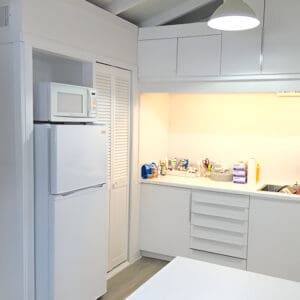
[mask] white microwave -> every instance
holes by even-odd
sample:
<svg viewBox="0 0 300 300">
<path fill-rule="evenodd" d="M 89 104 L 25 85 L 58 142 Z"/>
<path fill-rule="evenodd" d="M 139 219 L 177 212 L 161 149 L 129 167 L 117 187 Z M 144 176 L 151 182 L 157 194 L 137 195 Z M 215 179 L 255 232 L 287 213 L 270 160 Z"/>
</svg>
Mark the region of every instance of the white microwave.
<svg viewBox="0 0 300 300">
<path fill-rule="evenodd" d="M 37 87 L 36 94 L 34 101 L 34 120 L 42 122 L 95 122 L 97 114 L 97 104 L 95 92 L 91 88 L 87 87 L 63 84 L 52 82 L 40 82 Z"/>
</svg>

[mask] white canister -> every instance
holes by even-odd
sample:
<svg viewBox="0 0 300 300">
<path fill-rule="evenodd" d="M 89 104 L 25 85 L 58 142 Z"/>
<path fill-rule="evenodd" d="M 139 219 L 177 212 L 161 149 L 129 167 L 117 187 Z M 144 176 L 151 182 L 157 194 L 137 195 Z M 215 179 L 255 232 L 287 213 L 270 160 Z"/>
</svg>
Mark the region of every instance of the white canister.
<svg viewBox="0 0 300 300">
<path fill-rule="evenodd" d="M 248 179 L 247 177 L 248 184 L 252 185 L 256 185 L 256 169 L 257 163 L 255 158 L 250 158 L 248 161 Z"/>
</svg>

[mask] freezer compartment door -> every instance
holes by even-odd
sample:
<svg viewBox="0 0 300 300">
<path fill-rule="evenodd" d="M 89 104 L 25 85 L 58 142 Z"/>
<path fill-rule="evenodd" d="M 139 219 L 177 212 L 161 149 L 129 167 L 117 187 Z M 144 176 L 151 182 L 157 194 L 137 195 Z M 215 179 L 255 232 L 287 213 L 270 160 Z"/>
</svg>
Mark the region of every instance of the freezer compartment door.
<svg viewBox="0 0 300 300">
<path fill-rule="evenodd" d="M 90 189 L 71 194 L 67 196 L 54 196 L 50 201 L 51 212 L 50 241 L 50 295 L 50 299 L 61 300 L 94 300 L 103 295 L 106 291 L 107 249 L 107 192 L 106 188 L 99 188 L 97 189 Z"/>
<path fill-rule="evenodd" d="M 53 125 L 51 128 L 51 168 L 51 194 L 57 195 L 98 185 L 107 182 L 107 156 L 106 152 L 107 146 L 107 140 L 106 127 L 99 125 Z"/>
</svg>

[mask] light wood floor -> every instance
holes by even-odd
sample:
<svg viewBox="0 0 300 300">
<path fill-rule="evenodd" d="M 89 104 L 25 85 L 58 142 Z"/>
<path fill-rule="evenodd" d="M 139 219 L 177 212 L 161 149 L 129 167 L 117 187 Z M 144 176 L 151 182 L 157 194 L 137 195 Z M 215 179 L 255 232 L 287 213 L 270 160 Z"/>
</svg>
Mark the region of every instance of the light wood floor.
<svg viewBox="0 0 300 300">
<path fill-rule="evenodd" d="M 123 300 L 150 278 L 169 262 L 154 259 L 146 258 L 141 258 L 141 259 L 125 269 L 116 275 L 108 281 L 108 292 L 104 296 L 99 299 L 103 300 Z"/>
</svg>

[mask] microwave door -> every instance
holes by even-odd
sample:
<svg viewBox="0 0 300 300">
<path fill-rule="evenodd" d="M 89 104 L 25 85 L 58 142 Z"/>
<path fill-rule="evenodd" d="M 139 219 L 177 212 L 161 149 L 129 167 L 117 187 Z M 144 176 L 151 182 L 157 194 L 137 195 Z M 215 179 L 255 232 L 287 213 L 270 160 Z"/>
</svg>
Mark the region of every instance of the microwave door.
<svg viewBox="0 0 300 300">
<path fill-rule="evenodd" d="M 51 95 L 52 115 L 55 117 L 85 118 L 88 117 L 88 106 L 89 100 L 88 89 L 84 87 L 77 86 L 63 85 L 55 83 L 51 83 Z"/>
<path fill-rule="evenodd" d="M 51 194 L 55 195 L 67 193 L 96 186 L 101 185 L 107 182 L 106 128 L 102 125 L 51 125 L 50 163 L 51 181 Z"/>
<path fill-rule="evenodd" d="M 84 99 L 83 95 L 79 94 L 60 92 L 59 93 L 58 91 L 56 100 L 57 104 L 56 109 L 56 115 L 61 115 L 82 116 L 86 116 L 86 111 L 84 103 Z"/>
</svg>

